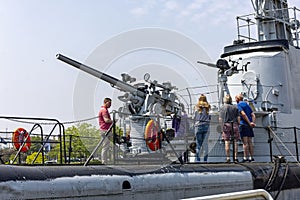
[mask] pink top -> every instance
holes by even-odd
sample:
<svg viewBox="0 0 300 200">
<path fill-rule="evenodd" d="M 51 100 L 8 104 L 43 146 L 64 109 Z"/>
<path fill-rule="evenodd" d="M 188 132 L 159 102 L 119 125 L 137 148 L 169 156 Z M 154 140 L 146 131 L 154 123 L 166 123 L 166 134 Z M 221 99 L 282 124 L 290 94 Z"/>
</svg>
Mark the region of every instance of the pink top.
<svg viewBox="0 0 300 200">
<path fill-rule="evenodd" d="M 105 106 L 101 106 L 98 117 L 99 121 L 100 130 L 108 130 L 112 123 L 107 123 L 104 121 L 104 117 L 102 117 L 106 115 L 110 120 L 111 118 L 107 108 Z"/>
</svg>

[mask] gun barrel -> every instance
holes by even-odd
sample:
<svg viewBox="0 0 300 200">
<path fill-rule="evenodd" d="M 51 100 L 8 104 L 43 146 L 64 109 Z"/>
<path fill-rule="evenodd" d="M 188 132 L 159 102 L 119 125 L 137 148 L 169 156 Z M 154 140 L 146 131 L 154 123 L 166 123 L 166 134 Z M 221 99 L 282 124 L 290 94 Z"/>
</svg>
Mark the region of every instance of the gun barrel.
<svg viewBox="0 0 300 200">
<path fill-rule="evenodd" d="M 74 60 L 63 55 L 57 53 L 56 58 L 85 72 L 96 77 L 109 83 L 114 86 L 116 86 L 121 90 L 135 94 L 141 97 L 143 97 L 147 95 L 133 86 L 122 81 L 107 74 L 103 73 L 88 66 Z"/>
<path fill-rule="evenodd" d="M 217 66 L 215 64 L 211 63 L 204 62 L 200 61 L 197 61 L 197 63 L 207 65 L 207 66 L 217 68 Z"/>
</svg>

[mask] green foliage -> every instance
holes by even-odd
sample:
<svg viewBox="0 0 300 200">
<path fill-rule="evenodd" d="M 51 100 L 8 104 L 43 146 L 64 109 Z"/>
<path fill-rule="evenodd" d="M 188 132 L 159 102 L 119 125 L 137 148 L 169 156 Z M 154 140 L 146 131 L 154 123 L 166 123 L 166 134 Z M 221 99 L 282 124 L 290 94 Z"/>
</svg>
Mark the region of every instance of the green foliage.
<svg viewBox="0 0 300 200">
<path fill-rule="evenodd" d="M 5 161 L 7 163 L 14 164 L 19 164 L 19 162 L 24 163 L 25 163 L 26 158 L 28 154 L 27 155 L 27 151 L 26 153 L 21 153 L 20 152 L 19 157 L 17 157 L 13 163 L 12 162 L 14 159 L 17 153 L 17 150 L 15 149 L 10 149 L 9 152 L 10 152 L 8 161 L 7 162 Z"/>
<path fill-rule="evenodd" d="M 31 141 L 30 150 L 29 148 L 28 152 L 25 153 L 30 154 L 31 154 L 35 152 L 39 152 L 38 151 L 40 148 L 42 144 L 41 137 L 39 136 L 31 136 L 30 139 L 31 137 Z"/>
<path fill-rule="evenodd" d="M 92 151 L 99 141 L 100 137 L 100 134 L 99 129 L 87 123 L 83 123 L 83 124 L 78 125 L 78 136 L 80 136 L 80 138 L 82 146 L 84 146 L 85 150 L 85 155 L 89 155 L 90 153 L 88 152 Z"/>
<path fill-rule="evenodd" d="M 103 163 L 99 160 L 94 160 L 92 159 L 89 163 L 89 165 L 98 165 Z"/>
<path fill-rule="evenodd" d="M 9 160 L 10 160 L 9 163 L 12 164 L 18 164 L 18 159 L 17 159 L 12 163 L 13 160 L 16 154 L 14 153 L 10 155 Z"/>
<path fill-rule="evenodd" d="M 60 163 L 61 152 L 60 149 L 62 144 L 62 158 L 64 159 L 64 146 L 66 149 L 66 154 L 67 160 L 70 156 L 70 160 L 78 162 L 78 160 L 84 161 L 90 154 L 90 153 L 95 147 L 101 139 L 99 129 L 87 123 L 76 124 L 65 129 L 65 141 L 61 139 L 62 143 L 61 146 L 59 142 L 60 140 L 57 136 L 48 138 L 51 142 L 51 148 L 49 152 L 44 152 L 44 161 L 49 161 L 54 160 Z M 21 153 L 21 161 L 23 164 L 26 160 L 26 164 L 31 164 L 38 152 L 42 145 L 42 140 L 40 136 L 33 135 L 35 136 L 31 136 L 31 146 L 29 150 L 25 153 Z M 16 152 L 17 151 L 11 148 L 8 150 L 2 153 L 6 155 L 5 160 L 7 163 L 15 157 Z M 42 153 L 41 151 L 33 164 L 38 164 L 42 163 Z M 122 130 L 117 127 L 116 132 L 122 135 Z M 14 164 L 18 163 L 19 159 L 17 158 Z M 66 163 L 63 159 L 62 163 Z"/>
<path fill-rule="evenodd" d="M 68 158 L 72 158 L 69 160 L 73 160 L 73 158 L 87 158 L 90 153 L 91 149 L 93 149 L 98 142 L 99 140 L 99 131 L 95 127 L 90 124 L 86 123 L 82 123 L 75 126 L 68 127 L 65 131 L 65 144 L 64 144 L 62 139 L 62 145 L 66 147 L 66 157 Z M 59 163 L 60 161 L 60 147 L 59 145 L 55 145 L 48 154 L 48 157 L 52 159 L 57 159 Z"/>
<path fill-rule="evenodd" d="M 16 150 L 12 148 L 2 148 L 4 149 L 0 149 L 0 153 L 2 156 L 3 154 L 2 159 L 6 164 L 8 164 L 10 163 L 10 159 L 11 160 L 14 158 Z"/>
<path fill-rule="evenodd" d="M 115 126 L 116 130 L 115 132 L 116 134 L 117 135 L 121 137 L 123 136 L 123 128 L 122 130 L 119 126 Z"/>
<path fill-rule="evenodd" d="M 38 152 L 33 152 L 32 154 L 27 156 L 26 160 L 26 164 L 32 164 L 32 163 Z M 44 163 L 42 161 L 42 154 L 40 153 L 34 163 L 35 164 L 40 164 Z M 46 162 L 46 158 L 44 155 L 44 159 Z"/>
</svg>

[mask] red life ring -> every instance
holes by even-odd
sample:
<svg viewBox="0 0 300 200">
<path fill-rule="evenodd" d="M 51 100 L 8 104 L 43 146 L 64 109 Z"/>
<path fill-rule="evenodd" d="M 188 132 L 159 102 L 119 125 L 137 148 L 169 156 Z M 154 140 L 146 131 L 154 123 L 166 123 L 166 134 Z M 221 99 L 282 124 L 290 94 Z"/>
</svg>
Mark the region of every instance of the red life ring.
<svg viewBox="0 0 300 200">
<path fill-rule="evenodd" d="M 15 130 L 13 134 L 12 141 L 16 149 L 19 150 L 19 149 L 22 145 L 22 144 L 26 138 L 26 141 L 24 145 L 21 149 L 21 152 L 26 152 L 30 149 L 31 143 L 30 136 L 27 131 L 23 128 L 19 128 Z"/>
<path fill-rule="evenodd" d="M 150 150 L 155 151 L 161 148 L 161 144 L 162 136 L 160 132 L 159 131 L 159 127 L 157 123 L 153 120 L 149 120 L 146 126 L 145 131 L 144 137 L 146 141 L 146 143 L 149 149 L 152 149 Z"/>
</svg>

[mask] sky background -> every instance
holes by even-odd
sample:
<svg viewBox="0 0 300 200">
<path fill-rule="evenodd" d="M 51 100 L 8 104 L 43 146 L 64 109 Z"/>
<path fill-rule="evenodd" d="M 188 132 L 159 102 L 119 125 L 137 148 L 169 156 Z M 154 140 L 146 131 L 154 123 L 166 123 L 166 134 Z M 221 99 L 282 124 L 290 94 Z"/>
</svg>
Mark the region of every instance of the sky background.
<svg viewBox="0 0 300 200">
<path fill-rule="evenodd" d="M 253 9 L 250 0 L 192 0 L 188 1 L 174 0 L 112 0 L 108 1 L 102 0 L 46 0 L 42 1 L 34 0 L 21 1 L 13 0 L 0 0 L 0 57 L 1 61 L 0 70 L 0 116 L 19 116 L 55 118 L 62 122 L 81 120 L 74 117 L 74 92 L 80 71 L 57 60 L 55 54 L 61 53 L 83 63 L 99 46 L 117 35 L 136 29 L 151 28 L 158 28 L 172 30 L 184 35 L 196 42 L 206 53 L 210 61 L 215 63 L 222 51 L 224 46 L 232 44 L 233 40 L 237 39 L 236 16 L 252 13 Z M 115 64 L 114 69 L 122 65 L 128 66 L 122 70 L 130 71 L 130 67 L 140 66 L 144 63 L 157 62 L 162 55 L 162 60 L 167 60 L 168 56 L 164 56 L 162 52 L 138 52 L 134 55 L 130 55 L 119 60 L 119 65 Z M 97 90 L 94 95 L 100 106 L 104 95 Z M 0 120 L 0 131 L 10 128 L 11 124 Z M 290 6 L 300 6 L 300 0 L 288 0 Z M 119 79 L 121 70 L 114 70 L 110 67 L 110 72 Z M 161 63 L 170 66 L 172 62 L 181 63 L 180 59 L 176 58 L 171 62 L 165 61 Z M 156 58 L 157 60 L 151 61 L 151 58 Z M 88 116 L 93 117 L 97 115 L 97 110 L 94 116 Z"/>
</svg>

